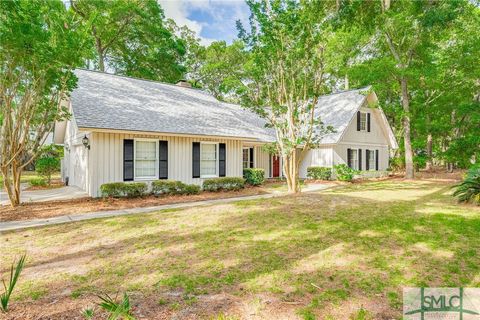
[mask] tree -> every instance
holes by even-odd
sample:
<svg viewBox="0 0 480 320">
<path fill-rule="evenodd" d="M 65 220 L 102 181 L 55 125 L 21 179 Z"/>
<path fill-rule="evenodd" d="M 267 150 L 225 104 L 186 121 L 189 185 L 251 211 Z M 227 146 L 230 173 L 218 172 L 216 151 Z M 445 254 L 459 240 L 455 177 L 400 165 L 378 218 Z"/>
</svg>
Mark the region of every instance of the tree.
<svg viewBox="0 0 480 320">
<path fill-rule="evenodd" d="M 244 83 L 242 100 L 243 104 L 262 116 L 275 131 L 276 137 L 275 151 L 282 156 L 284 173 L 286 177 L 289 192 L 299 192 L 299 165 L 307 150 L 318 143 L 318 139 L 325 130 L 315 115 L 315 110 L 318 98 L 324 90 L 324 75 L 325 35 L 317 17 L 326 17 L 327 7 L 323 2 L 311 3 L 293 0 L 281 2 L 273 1 L 247 1 L 252 13 L 250 22 L 251 31 L 248 35 L 243 27 L 239 28 L 250 49 L 251 59 L 245 66 L 248 78 Z"/>
<path fill-rule="evenodd" d="M 91 38 L 95 49 L 95 67 L 102 72 L 112 68 L 115 73 L 125 75 L 169 82 L 175 82 L 184 76 L 185 68 L 180 64 L 181 58 L 185 54 L 184 42 L 174 36 L 167 26 L 162 8 L 156 0 L 140 0 L 136 1 L 124 0 L 109 1 L 105 0 L 90 1 L 86 0 L 70 0 L 70 6 L 76 12 L 81 23 L 90 29 Z"/>
<path fill-rule="evenodd" d="M 422 108 L 436 109 L 429 106 L 436 99 L 439 92 L 434 90 L 425 90 L 426 79 L 434 80 L 426 85 L 430 86 L 435 82 L 432 71 L 435 67 L 431 64 L 434 59 L 432 53 L 442 35 L 455 24 L 457 18 L 468 4 L 462 1 L 420 1 L 392 2 L 385 0 L 378 1 L 357 1 L 345 2 L 340 8 L 338 16 L 344 26 L 355 25 L 354 31 L 369 35 L 370 39 L 366 45 L 364 50 L 357 54 L 353 69 L 360 67 L 365 73 L 355 72 L 363 78 L 360 83 L 367 79 L 373 83 L 376 90 L 391 110 L 390 115 L 401 115 L 401 131 L 403 138 L 403 151 L 405 156 L 406 178 L 414 178 L 414 143 L 412 139 L 416 123 L 412 125 L 412 121 L 416 122 L 415 116 L 423 117 Z"/>
<path fill-rule="evenodd" d="M 52 175 L 60 170 L 60 159 L 51 156 L 47 156 L 45 157 L 41 157 L 36 161 L 35 165 L 35 169 L 38 174 L 47 180 L 47 184 L 51 186 L 51 177 Z"/>
<path fill-rule="evenodd" d="M 48 133 L 52 131 L 54 122 L 68 117 L 68 110 L 60 103 L 76 85 L 76 79 L 72 71 L 75 67 L 81 65 L 84 57 L 84 48 L 87 47 L 85 33 L 73 22 L 73 18 L 61 1 L 41 0 L 37 1 L 18 0 L 0 2 L 0 150 L 0 168 L 4 181 L 4 185 L 12 206 L 20 204 L 20 180 L 23 169 L 35 160 Z"/>
</svg>

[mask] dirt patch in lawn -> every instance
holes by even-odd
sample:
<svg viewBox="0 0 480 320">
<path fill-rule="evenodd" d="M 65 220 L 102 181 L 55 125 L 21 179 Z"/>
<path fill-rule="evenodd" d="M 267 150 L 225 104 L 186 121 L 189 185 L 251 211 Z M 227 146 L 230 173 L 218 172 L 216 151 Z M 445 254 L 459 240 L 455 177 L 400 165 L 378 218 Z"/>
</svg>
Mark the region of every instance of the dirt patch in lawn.
<svg viewBox="0 0 480 320">
<path fill-rule="evenodd" d="M 64 183 L 60 180 L 52 180 L 50 185 L 42 186 L 29 186 L 26 188 L 25 189 L 26 191 L 45 190 L 54 189 L 59 188 L 64 186 Z"/>
<path fill-rule="evenodd" d="M 0 206 L 0 221 L 11 221 L 37 219 L 46 218 L 64 215 L 72 215 L 100 211 L 115 210 L 142 207 L 148 207 L 169 204 L 193 202 L 197 201 L 219 199 L 264 194 L 269 193 L 261 187 L 248 187 L 239 191 L 217 192 L 203 192 L 197 195 L 180 195 L 156 197 L 154 196 L 148 196 L 140 198 L 116 199 L 111 198 L 107 199 L 97 198 L 82 198 L 69 200 L 49 201 L 45 202 L 25 203 L 15 208 L 8 206 Z"/>
</svg>

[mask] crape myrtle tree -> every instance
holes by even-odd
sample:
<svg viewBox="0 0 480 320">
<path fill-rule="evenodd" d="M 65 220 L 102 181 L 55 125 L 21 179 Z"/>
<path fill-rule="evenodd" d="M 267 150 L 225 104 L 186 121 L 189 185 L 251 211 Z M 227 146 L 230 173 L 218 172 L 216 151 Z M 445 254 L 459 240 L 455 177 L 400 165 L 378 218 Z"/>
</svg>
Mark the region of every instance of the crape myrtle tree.
<svg viewBox="0 0 480 320">
<path fill-rule="evenodd" d="M 85 35 L 81 28 L 73 22 L 73 17 L 61 1 L 47 0 L 30 1 L 26 0 L 0 1 L 0 168 L 4 186 L 13 207 L 20 203 L 20 183 L 22 170 L 35 160 L 48 133 L 52 131 L 54 122 L 68 117 L 68 110 L 59 103 L 75 87 L 76 79 L 71 70 L 82 63 L 84 49 L 88 48 Z"/>
<path fill-rule="evenodd" d="M 284 173 L 286 178 L 289 192 L 300 192 L 299 165 L 306 152 L 316 144 L 325 129 L 315 114 L 318 98 L 324 91 L 325 76 L 324 71 L 325 42 L 326 32 L 318 21 L 318 17 L 327 17 L 330 3 L 326 2 L 289 1 L 252 1 L 247 1 L 251 11 L 250 31 L 246 32 L 242 25 L 238 24 L 240 34 L 247 45 L 250 53 L 250 61 L 245 63 L 247 77 L 243 81 L 244 85 L 242 99 L 242 103 L 265 119 L 274 130 L 276 135 L 275 151 L 282 156 Z"/>
</svg>

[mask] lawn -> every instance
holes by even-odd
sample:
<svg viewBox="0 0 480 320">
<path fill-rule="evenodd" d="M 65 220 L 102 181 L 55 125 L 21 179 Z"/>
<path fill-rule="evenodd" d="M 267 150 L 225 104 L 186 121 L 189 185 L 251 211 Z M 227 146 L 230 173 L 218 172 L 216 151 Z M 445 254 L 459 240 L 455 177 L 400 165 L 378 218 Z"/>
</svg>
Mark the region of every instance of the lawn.
<svg viewBox="0 0 480 320">
<path fill-rule="evenodd" d="M 391 180 L 340 187 L 328 191 L 206 207 L 164 211 L 152 214 L 120 217 L 0 234 L 1 252 L 0 271 L 4 277 L 11 260 L 24 252 L 28 254 L 27 266 L 15 292 L 11 313 L 6 317 L 27 319 L 41 316 L 51 319 L 77 319 L 82 309 L 99 301 L 94 293 L 129 293 L 135 314 L 139 319 L 188 318 L 225 319 L 401 319 L 402 288 L 407 286 L 464 287 L 480 287 L 480 207 L 457 205 L 450 195 L 450 185 L 444 182 Z"/>
<path fill-rule="evenodd" d="M 21 178 L 21 182 L 23 183 L 27 183 L 34 179 L 37 179 L 41 177 L 34 171 L 24 171 L 22 174 Z M 57 173 L 52 175 L 52 179 L 60 179 L 60 173 Z M 3 178 L 1 174 L 0 175 L 0 185 L 3 189 Z"/>
</svg>

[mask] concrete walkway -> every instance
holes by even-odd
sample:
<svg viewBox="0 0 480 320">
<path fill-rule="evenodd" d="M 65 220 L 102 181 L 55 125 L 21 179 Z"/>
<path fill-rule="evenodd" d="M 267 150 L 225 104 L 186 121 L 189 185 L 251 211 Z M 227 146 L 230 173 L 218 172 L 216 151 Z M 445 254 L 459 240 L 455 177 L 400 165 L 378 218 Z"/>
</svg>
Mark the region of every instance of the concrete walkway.
<svg viewBox="0 0 480 320">
<path fill-rule="evenodd" d="M 22 190 L 21 195 L 21 202 L 39 202 L 61 200 L 75 199 L 77 198 L 88 197 L 87 193 L 79 188 L 74 186 L 66 186 L 58 188 L 43 190 L 31 190 L 33 191 Z M 5 190 L 0 190 L 0 205 L 8 205 L 9 203 L 8 196 Z"/>
<path fill-rule="evenodd" d="M 286 192 L 274 191 L 274 192 L 267 194 L 220 199 L 208 200 L 184 203 L 170 204 L 148 207 L 133 208 L 116 210 L 91 212 L 82 214 L 68 215 L 54 217 L 42 219 L 26 220 L 18 221 L 0 222 L 0 232 L 19 230 L 34 227 L 46 226 L 66 223 L 93 219 L 106 218 L 127 215 L 148 213 L 162 210 L 187 208 L 199 206 L 205 206 L 217 204 L 222 204 L 245 200 L 267 199 L 286 195 Z M 311 185 L 303 189 L 302 192 L 312 192 L 325 190 L 335 185 L 319 185 Z"/>
</svg>

